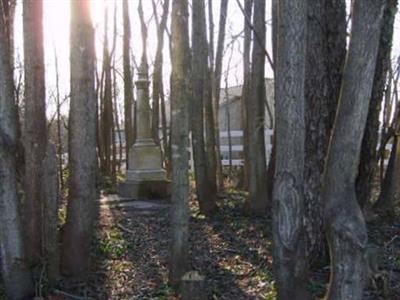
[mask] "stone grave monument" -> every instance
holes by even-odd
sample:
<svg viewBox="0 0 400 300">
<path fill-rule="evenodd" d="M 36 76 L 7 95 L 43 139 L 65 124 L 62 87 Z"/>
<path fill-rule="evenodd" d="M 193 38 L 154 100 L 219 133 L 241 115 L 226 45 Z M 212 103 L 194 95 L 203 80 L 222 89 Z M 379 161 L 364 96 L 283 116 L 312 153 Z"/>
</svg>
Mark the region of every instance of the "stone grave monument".
<svg viewBox="0 0 400 300">
<path fill-rule="evenodd" d="M 151 126 L 151 109 L 149 103 L 149 90 L 148 67 L 145 59 L 143 59 L 138 71 L 138 80 L 136 81 L 137 95 L 137 110 L 136 121 L 137 135 L 133 145 L 130 146 L 129 153 L 129 167 L 125 182 L 121 183 L 118 188 L 119 195 L 124 198 L 141 199 L 161 199 L 170 196 L 170 183 L 167 179 L 166 172 L 162 167 L 161 150 L 160 146 L 156 144 L 152 135 Z"/>
</svg>

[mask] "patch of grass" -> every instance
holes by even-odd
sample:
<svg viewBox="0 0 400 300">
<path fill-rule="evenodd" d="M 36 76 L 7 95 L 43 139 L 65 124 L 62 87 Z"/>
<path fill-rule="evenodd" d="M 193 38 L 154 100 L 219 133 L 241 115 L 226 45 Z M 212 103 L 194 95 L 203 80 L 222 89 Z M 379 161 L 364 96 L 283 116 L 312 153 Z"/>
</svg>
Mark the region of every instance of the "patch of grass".
<svg viewBox="0 0 400 300">
<path fill-rule="evenodd" d="M 98 242 L 97 249 L 98 253 L 107 257 L 111 259 L 119 259 L 123 257 L 127 252 L 129 247 L 126 241 L 117 229 L 114 228 L 109 231 L 104 233 Z"/>
</svg>

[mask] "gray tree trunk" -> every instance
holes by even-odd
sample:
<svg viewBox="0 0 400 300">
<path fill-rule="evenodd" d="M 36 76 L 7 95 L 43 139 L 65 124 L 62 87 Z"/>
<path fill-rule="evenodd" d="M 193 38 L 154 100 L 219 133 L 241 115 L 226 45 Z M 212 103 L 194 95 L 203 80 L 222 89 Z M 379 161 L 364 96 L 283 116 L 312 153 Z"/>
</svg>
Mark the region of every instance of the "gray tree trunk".
<svg viewBox="0 0 400 300">
<path fill-rule="evenodd" d="M 400 144 L 399 133 L 395 133 L 393 140 L 393 144 L 385 176 L 383 181 L 382 186 L 381 192 L 377 201 L 374 205 L 374 209 L 382 216 L 386 216 L 395 217 L 396 208 L 400 202 Z"/>
<path fill-rule="evenodd" d="M 75 278 L 84 278 L 87 274 L 89 267 L 89 262 L 96 197 L 96 170 L 97 166 L 96 153 L 96 101 L 94 84 L 95 80 L 95 63 L 94 32 L 90 18 L 90 1 L 85 0 L 71 2 L 70 64 L 71 68 L 71 92 L 69 126 L 69 169 L 70 173 L 67 218 L 63 234 L 62 263 L 63 272 Z"/>
<path fill-rule="evenodd" d="M 356 183 L 357 198 L 359 203 L 362 208 L 370 201 L 373 183 L 377 168 L 378 160 L 377 150 L 379 134 L 379 121 L 383 98 L 385 90 L 387 75 L 391 62 L 391 54 L 395 15 L 397 11 L 397 0 L 387 0 L 387 5 L 384 13 L 382 29 L 375 72 L 374 82 L 369 107 L 368 116 L 361 149 L 359 171 Z"/>
<path fill-rule="evenodd" d="M 154 65 L 153 80 L 153 91 L 152 96 L 153 100 L 152 105 L 152 130 L 155 141 L 159 144 L 159 129 L 160 111 L 160 107 L 161 93 L 164 92 L 160 90 L 163 86 L 162 84 L 163 56 L 164 32 L 168 16 L 169 6 L 169 0 L 165 0 L 163 4 L 163 12 L 159 23 L 157 13 L 155 7 L 154 9 L 157 31 L 157 40 L 158 40 L 156 53 Z M 155 6 L 154 0 L 152 5 Z"/>
<path fill-rule="evenodd" d="M 248 115 L 248 151 L 250 159 L 249 162 L 249 197 L 246 203 L 247 210 L 251 213 L 264 215 L 266 212 L 266 208 L 269 201 L 268 197 L 266 181 L 267 173 L 266 167 L 265 144 L 264 132 L 265 110 L 266 93 L 265 86 L 265 43 L 266 39 L 265 16 L 265 0 L 259 0 L 254 2 L 254 29 L 258 37 L 257 41 L 253 42 L 251 77 L 247 107 Z"/>
<path fill-rule="evenodd" d="M 174 287 L 178 286 L 182 277 L 187 272 L 189 256 L 189 214 L 188 201 L 189 193 L 188 162 L 189 158 L 188 151 L 189 141 L 188 137 L 189 133 L 189 100 L 191 97 L 189 89 L 190 83 L 189 65 L 190 61 L 189 52 L 190 54 L 188 26 L 188 5 L 187 0 L 173 0 L 172 9 L 171 31 L 172 47 L 171 60 L 172 64 L 171 85 L 171 127 L 172 173 L 172 191 L 171 224 L 172 238 L 169 280 Z"/>
<path fill-rule="evenodd" d="M 46 266 L 47 276 L 51 285 L 55 284 L 59 276 L 59 267 L 60 263 L 59 252 L 58 216 L 59 200 L 59 186 L 56 149 L 55 145 L 51 143 L 48 143 L 46 151 L 46 155 L 43 161 L 41 179 L 42 186 L 41 187 L 43 203 L 43 247 L 46 260 Z"/>
<path fill-rule="evenodd" d="M 383 13 L 386 0 L 355 0 L 353 11 L 352 32 L 344 70 L 338 110 L 327 156 L 322 193 L 322 198 L 325 204 L 325 225 L 331 260 L 331 276 L 326 299 L 362 299 L 365 275 L 365 251 L 367 243 L 367 233 L 364 219 L 356 198 L 355 183 L 358 167 L 362 138 L 367 118 L 369 101 L 372 89 Z"/>
<path fill-rule="evenodd" d="M 307 277 L 307 271 L 305 233 L 303 225 L 304 213 L 303 181 L 304 167 L 304 151 L 305 133 L 304 110 L 304 92 L 306 53 L 306 37 L 307 9 L 305 1 L 287 0 L 281 0 L 278 4 L 277 50 L 275 67 L 276 127 L 275 131 L 276 139 L 276 159 L 273 196 L 273 223 L 274 261 L 278 294 L 278 299 L 286 300 L 291 299 L 310 299 L 306 289 Z"/>
<path fill-rule="evenodd" d="M 213 12 L 212 14 L 213 6 L 212 0 L 208 0 L 209 33 L 208 54 L 208 66 L 205 77 L 204 105 L 205 141 L 206 148 L 207 168 L 209 187 L 211 194 L 216 194 L 218 189 L 217 184 L 218 151 L 218 146 L 216 140 L 216 133 L 213 102 L 213 97 L 212 93 L 214 78 L 214 33 Z M 204 38 L 207 43 L 207 38 L 205 33 Z"/>
<path fill-rule="evenodd" d="M 26 241 L 27 257 L 30 263 L 34 265 L 41 263 L 42 251 L 42 206 L 40 177 L 42 164 L 46 150 L 47 137 L 46 118 L 45 95 L 45 82 L 42 20 L 43 16 L 43 2 L 40 0 L 36 1 L 23 1 L 23 8 L 24 53 L 25 95 L 25 115 L 24 122 L 25 128 L 23 137 L 25 152 L 25 167 L 24 182 L 25 200 L 23 205 L 24 227 Z"/>
<path fill-rule="evenodd" d="M 1 273 L 7 295 L 10 299 L 22 299 L 33 295 L 34 289 L 31 274 L 28 268 L 24 251 L 23 238 L 23 232 L 19 212 L 16 182 L 16 165 L 15 152 L 17 143 L 16 124 L 17 119 L 13 86 L 13 83 L 9 44 L 5 21 L 3 17 L 5 15 L 4 6 L 0 2 L 0 163 L 1 167 L 0 178 L 0 220 L 1 224 L 0 231 Z"/>
<path fill-rule="evenodd" d="M 248 129 L 248 106 L 250 91 L 251 68 L 250 61 L 250 56 L 251 44 L 252 32 L 250 26 L 246 20 L 251 20 L 253 3 L 253 0 L 245 0 L 244 5 L 244 35 L 243 58 L 243 84 L 241 102 L 241 114 L 242 118 L 243 138 L 243 156 L 244 160 L 243 171 L 243 188 L 248 191 L 249 185 L 250 170 L 249 166 L 250 162 L 249 147 L 249 142 L 248 138 L 249 134 Z"/>
<path fill-rule="evenodd" d="M 222 62 L 224 49 L 225 39 L 225 32 L 227 15 L 228 7 L 228 0 L 221 0 L 220 11 L 217 46 L 215 60 L 215 66 L 212 79 L 212 89 L 213 107 L 215 127 L 215 134 L 216 156 L 216 170 L 217 186 L 219 190 L 223 189 L 223 179 L 220 149 L 219 126 L 219 114 L 220 92 L 221 83 L 222 67 Z"/>
<path fill-rule="evenodd" d="M 328 0 L 318 1 L 308 0 L 307 37 L 307 52 L 305 86 L 305 119 L 306 131 L 304 177 L 304 188 L 307 243 L 307 254 L 311 264 L 326 263 L 327 254 L 326 247 L 326 242 L 323 227 L 323 205 L 320 194 L 324 165 L 336 111 L 346 53 L 346 5 L 345 0 Z"/>
<path fill-rule="evenodd" d="M 129 148 L 133 143 L 133 103 L 134 101 L 133 86 L 130 59 L 130 43 L 131 33 L 129 13 L 129 7 L 128 0 L 123 0 L 123 66 L 124 88 L 124 116 L 125 138 L 126 141 L 125 144 L 126 169 L 128 169 L 129 164 L 128 160 L 129 152 Z"/>
<path fill-rule="evenodd" d="M 101 93 L 102 97 L 101 102 L 102 104 L 100 110 L 100 125 L 99 127 L 103 152 L 103 158 L 100 160 L 101 164 L 100 168 L 102 173 L 102 175 L 111 176 L 112 172 L 112 145 L 113 117 L 112 94 L 111 56 L 108 44 L 108 10 L 109 9 L 105 8 L 104 17 L 104 24 L 105 28 L 103 42 L 103 65 L 104 81 L 103 90 Z"/>
<path fill-rule="evenodd" d="M 207 100 L 206 99 L 208 87 L 207 84 L 208 70 L 207 66 L 208 62 L 208 47 L 206 34 L 205 4 L 203 0 L 197 0 L 192 2 L 192 95 L 192 101 L 190 104 L 191 116 L 190 114 L 192 133 L 192 141 L 194 164 L 196 188 L 198 200 L 201 212 L 207 215 L 211 215 L 216 209 L 216 191 L 213 187 L 208 174 L 208 164 L 205 150 L 204 133 L 204 104 Z"/>
</svg>

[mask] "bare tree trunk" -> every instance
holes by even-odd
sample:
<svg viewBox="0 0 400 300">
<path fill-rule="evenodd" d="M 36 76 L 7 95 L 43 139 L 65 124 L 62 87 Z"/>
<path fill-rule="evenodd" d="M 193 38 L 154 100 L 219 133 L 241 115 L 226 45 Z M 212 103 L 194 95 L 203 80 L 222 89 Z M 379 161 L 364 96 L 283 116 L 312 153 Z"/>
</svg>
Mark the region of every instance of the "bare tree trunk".
<svg viewBox="0 0 400 300">
<path fill-rule="evenodd" d="M 275 87 L 276 123 L 276 162 L 273 195 L 273 222 L 274 260 L 278 292 L 278 299 L 310 299 L 306 289 L 307 277 L 307 271 L 305 234 L 303 226 L 304 212 L 303 181 L 304 167 L 304 148 L 305 134 L 304 111 L 304 85 L 306 58 L 306 34 L 307 10 L 306 3 L 302 1 L 282 0 L 278 3 L 278 29 L 277 51 L 275 68 L 276 82 Z M 255 12 L 259 11 L 255 6 Z"/>
<path fill-rule="evenodd" d="M 207 215 L 211 215 L 216 209 L 216 190 L 208 175 L 208 164 L 205 151 L 204 130 L 204 117 L 203 119 L 204 103 L 207 101 L 206 96 L 210 96 L 205 92 L 208 88 L 207 84 L 208 70 L 207 66 L 208 60 L 208 47 L 206 33 L 205 7 L 204 0 L 198 0 L 193 2 L 192 7 L 192 89 L 191 116 L 190 114 L 192 133 L 192 142 L 194 163 L 195 177 L 197 196 L 201 212 Z"/>
<path fill-rule="evenodd" d="M 104 83 L 102 97 L 102 103 L 103 103 L 100 117 L 100 129 L 102 137 L 103 151 L 104 158 L 103 163 L 101 166 L 102 175 L 108 176 L 112 175 L 112 133 L 113 129 L 112 94 L 112 90 L 111 57 L 108 45 L 108 10 L 109 9 L 105 8 L 104 17 L 105 31 L 104 29 L 103 52 L 103 61 Z"/>
<path fill-rule="evenodd" d="M 153 9 L 157 30 L 157 38 L 158 42 L 157 47 L 154 65 L 153 80 L 153 91 L 152 96 L 153 100 L 152 109 L 152 125 L 153 137 L 158 145 L 160 141 L 159 136 L 160 103 L 163 96 L 163 75 L 162 77 L 163 69 L 163 58 L 164 36 L 164 31 L 166 27 L 169 9 L 169 0 L 164 0 L 163 7 L 163 12 L 159 23 L 157 14 L 156 5 L 154 0 L 152 0 L 153 5 Z M 165 141 L 163 141 L 164 151 L 164 158 L 165 156 Z M 166 121 L 162 119 L 162 125 L 166 125 Z M 163 109 L 165 114 L 165 108 L 161 107 L 161 111 Z M 163 129 L 163 136 L 164 134 L 164 127 Z"/>
<path fill-rule="evenodd" d="M 217 172 L 218 162 L 217 164 L 218 156 L 218 146 L 216 140 L 216 136 L 215 119 L 213 103 L 213 97 L 214 67 L 214 34 L 213 11 L 213 4 L 212 0 L 208 0 L 209 35 L 208 52 L 207 54 L 208 58 L 208 67 L 206 71 L 204 86 L 204 116 L 205 138 L 206 155 L 207 163 L 207 168 L 209 187 L 211 194 L 216 194 L 218 189 L 217 186 Z M 206 52 L 205 48 L 203 52 Z"/>
<path fill-rule="evenodd" d="M 223 179 L 221 159 L 220 148 L 219 125 L 219 113 L 220 91 L 221 84 L 222 64 L 223 54 L 224 50 L 225 34 L 226 23 L 228 7 L 228 0 L 221 0 L 218 37 L 216 54 L 215 59 L 215 66 L 212 79 L 212 87 L 213 107 L 215 127 L 215 136 L 216 160 L 216 170 L 217 186 L 219 190 L 223 189 Z"/>
<path fill-rule="evenodd" d="M 118 3 L 114 2 L 113 28 L 113 40 L 112 49 L 110 55 L 110 76 L 112 79 L 112 90 L 111 103 L 110 108 L 111 106 L 112 142 L 112 162 L 111 167 L 112 181 L 115 187 L 117 181 L 117 164 L 118 166 L 117 157 L 117 149 L 116 138 L 119 131 L 117 107 L 117 93 L 116 70 L 116 62 L 115 55 L 116 57 L 115 51 L 117 44 L 117 4 Z"/>
<path fill-rule="evenodd" d="M 346 52 L 346 4 L 344 0 L 326 0 L 317 2 L 308 0 L 307 37 L 307 53 L 305 87 L 305 123 L 306 129 L 305 152 L 304 179 L 305 221 L 307 239 L 307 255 L 311 264 L 324 264 L 328 255 L 323 226 L 323 204 L 320 193 L 325 160 L 337 107 Z"/>
<path fill-rule="evenodd" d="M 57 144 L 58 166 L 60 190 L 61 191 L 63 191 L 65 186 L 64 182 L 63 173 L 63 156 L 62 158 L 63 152 L 62 143 L 61 118 L 61 103 L 59 85 L 59 78 L 58 59 L 56 51 L 56 49 L 54 49 L 55 68 L 56 84 L 56 89 L 57 121 Z"/>
<path fill-rule="evenodd" d="M 381 106 L 385 90 L 387 75 L 391 62 L 391 52 L 395 18 L 398 0 L 388 0 L 386 9 L 384 13 L 382 29 L 375 72 L 374 82 L 370 101 L 366 127 L 363 138 L 360 157 L 359 174 L 356 183 L 357 198 L 359 203 L 362 208 L 370 201 L 372 186 L 376 172 L 376 168 L 378 163 L 377 149 L 378 143 Z"/>
<path fill-rule="evenodd" d="M 129 164 L 128 160 L 129 154 L 129 148 L 133 142 L 133 121 L 132 116 L 134 96 L 133 93 L 133 86 L 131 70 L 130 57 L 130 41 L 131 33 L 129 13 L 129 7 L 128 0 L 123 0 L 123 65 L 124 87 L 124 105 L 125 139 L 125 145 L 126 169 L 128 169 Z"/>
<path fill-rule="evenodd" d="M 89 262 L 94 215 L 95 211 L 96 187 L 96 104 L 95 89 L 94 32 L 90 18 L 90 1 L 85 0 L 71 2 L 71 37 L 70 54 L 71 76 L 71 92 L 69 126 L 69 168 L 70 172 L 69 187 L 69 195 L 67 211 L 67 218 L 63 234 L 62 262 L 63 272 L 75 278 L 85 278 L 89 269 Z"/>
<path fill-rule="evenodd" d="M 44 254 L 46 258 L 46 266 L 47 276 L 51 285 L 55 284 L 59 276 L 59 270 L 60 262 L 58 224 L 59 191 L 57 160 L 56 148 L 54 144 L 48 143 L 46 151 L 46 155 L 43 161 L 41 180 L 42 185 L 41 189 L 43 200 L 43 242 Z"/>
<path fill-rule="evenodd" d="M 250 55 L 251 45 L 252 32 L 250 27 L 246 20 L 251 20 L 253 3 L 253 0 L 244 0 L 244 34 L 243 67 L 243 84 L 241 102 L 242 130 L 243 128 L 243 154 L 244 162 L 243 169 L 244 173 L 243 184 L 243 188 L 247 191 L 249 187 L 250 169 L 249 141 L 248 137 L 249 135 L 248 126 L 248 106 L 250 91 L 251 67 Z"/>
<path fill-rule="evenodd" d="M 382 189 L 379 197 L 377 201 L 374 206 L 374 209 L 379 212 L 380 215 L 385 216 L 390 215 L 388 216 L 394 217 L 396 208 L 400 202 L 400 141 L 398 133 L 394 135 L 393 145 L 385 177 L 382 185 Z"/>
<path fill-rule="evenodd" d="M 326 299 L 362 299 L 366 264 L 364 259 L 367 242 L 367 233 L 364 219 L 356 198 L 355 183 L 358 167 L 362 138 L 367 118 L 369 101 L 372 89 L 383 13 L 386 0 L 356 0 L 353 9 L 352 31 L 347 58 L 343 73 L 343 78 L 340 96 L 340 100 L 326 161 L 322 193 L 322 198 L 325 204 L 325 225 L 331 260 L 331 276 Z"/>
<path fill-rule="evenodd" d="M 24 223 L 24 228 L 26 235 L 26 242 L 27 256 L 31 264 L 39 264 L 42 256 L 42 209 L 40 175 L 42 164 L 46 150 L 47 136 L 46 119 L 45 96 L 45 83 L 43 41 L 43 30 L 42 23 L 43 13 L 42 1 L 23 1 L 24 37 L 24 57 L 25 79 L 25 128 L 24 135 L 25 157 L 25 182 L 24 189 L 26 198 L 23 205 Z"/>
<path fill-rule="evenodd" d="M 34 289 L 30 271 L 27 266 L 24 249 L 23 240 L 23 232 L 19 212 L 16 182 L 16 168 L 15 151 L 17 143 L 16 126 L 17 116 L 16 114 L 12 75 L 9 43 L 6 24 L 3 16 L 5 16 L 5 6 L 4 1 L 0 3 L 0 163 L 1 167 L 0 180 L 0 221 L 2 225 L 0 229 L 1 273 L 7 295 L 10 299 L 22 299 L 33 295 Z"/>
<path fill-rule="evenodd" d="M 259 214 L 265 214 L 267 205 L 269 201 L 267 190 L 267 185 L 265 184 L 266 174 L 265 142 L 264 135 L 265 106 L 266 96 L 264 73 L 265 73 L 265 37 L 266 33 L 265 26 L 265 0 L 260 0 L 254 2 L 254 25 L 255 31 L 259 37 L 259 41 L 253 43 L 251 78 L 248 99 L 248 151 L 251 158 L 249 161 L 249 197 L 246 203 L 246 208 L 250 213 Z"/>
<path fill-rule="evenodd" d="M 189 105 L 190 93 L 189 89 L 190 83 L 190 76 L 188 67 L 190 63 L 189 52 L 190 54 L 188 24 L 188 5 L 187 0 L 173 0 L 172 10 L 171 31 L 172 47 L 171 60 L 172 64 L 171 85 L 171 131 L 172 165 L 172 191 L 171 226 L 172 238 L 169 280 L 172 285 L 176 287 L 180 284 L 181 278 L 187 270 L 189 259 L 189 216 L 188 199 L 189 195 L 188 162 L 189 158 L 188 151 L 189 141 L 188 137 L 189 133 Z"/>
</svg>

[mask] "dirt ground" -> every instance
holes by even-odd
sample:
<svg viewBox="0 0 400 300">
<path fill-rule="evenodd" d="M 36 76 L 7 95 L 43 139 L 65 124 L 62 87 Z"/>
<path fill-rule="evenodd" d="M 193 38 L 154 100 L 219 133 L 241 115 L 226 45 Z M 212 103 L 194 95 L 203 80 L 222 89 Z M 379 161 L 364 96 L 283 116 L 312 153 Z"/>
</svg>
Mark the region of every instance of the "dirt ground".
<svg viewBox="0 0 400 300">
<path fill-rule="evenodd" d="M 167 283 L 168 271 L 169 235 L 169 207 L 165 206 L 155 210 L 139 210 L 131 207 L 119 208 L 103 208 L 96 229 L 96 234 L 93 241 L 92 268 L 88 283 L 62 281 L 56 291 L 47 291 L 44 283 L 42 290 L 45 299 L 59 300 L 64 299 L 177 299 Z M 199 213 L 194 201 L 191 201 L 192 216 L 190 220 L 192 269 L 205 276 L 209 299 L 233 300 L 248 299 L 275 299 L 276 293 L 272 268 L 271 235 L 271 223 L 269 218 L 251 217 L 243 214 L 244 193 L 232 191 L 219 199 L 219 213 L 209 220 Z M 400 299 L 400 222 L 383 223 L 380 219 L 368 224 L 371 248 L 375 250 L 379 270 L 369 282 L 364 299 Z M 322 297 L 325 291 L 329 274 L 329 265 L 312 272 L 308 287 L 314 299 Z"/>
</svg>

